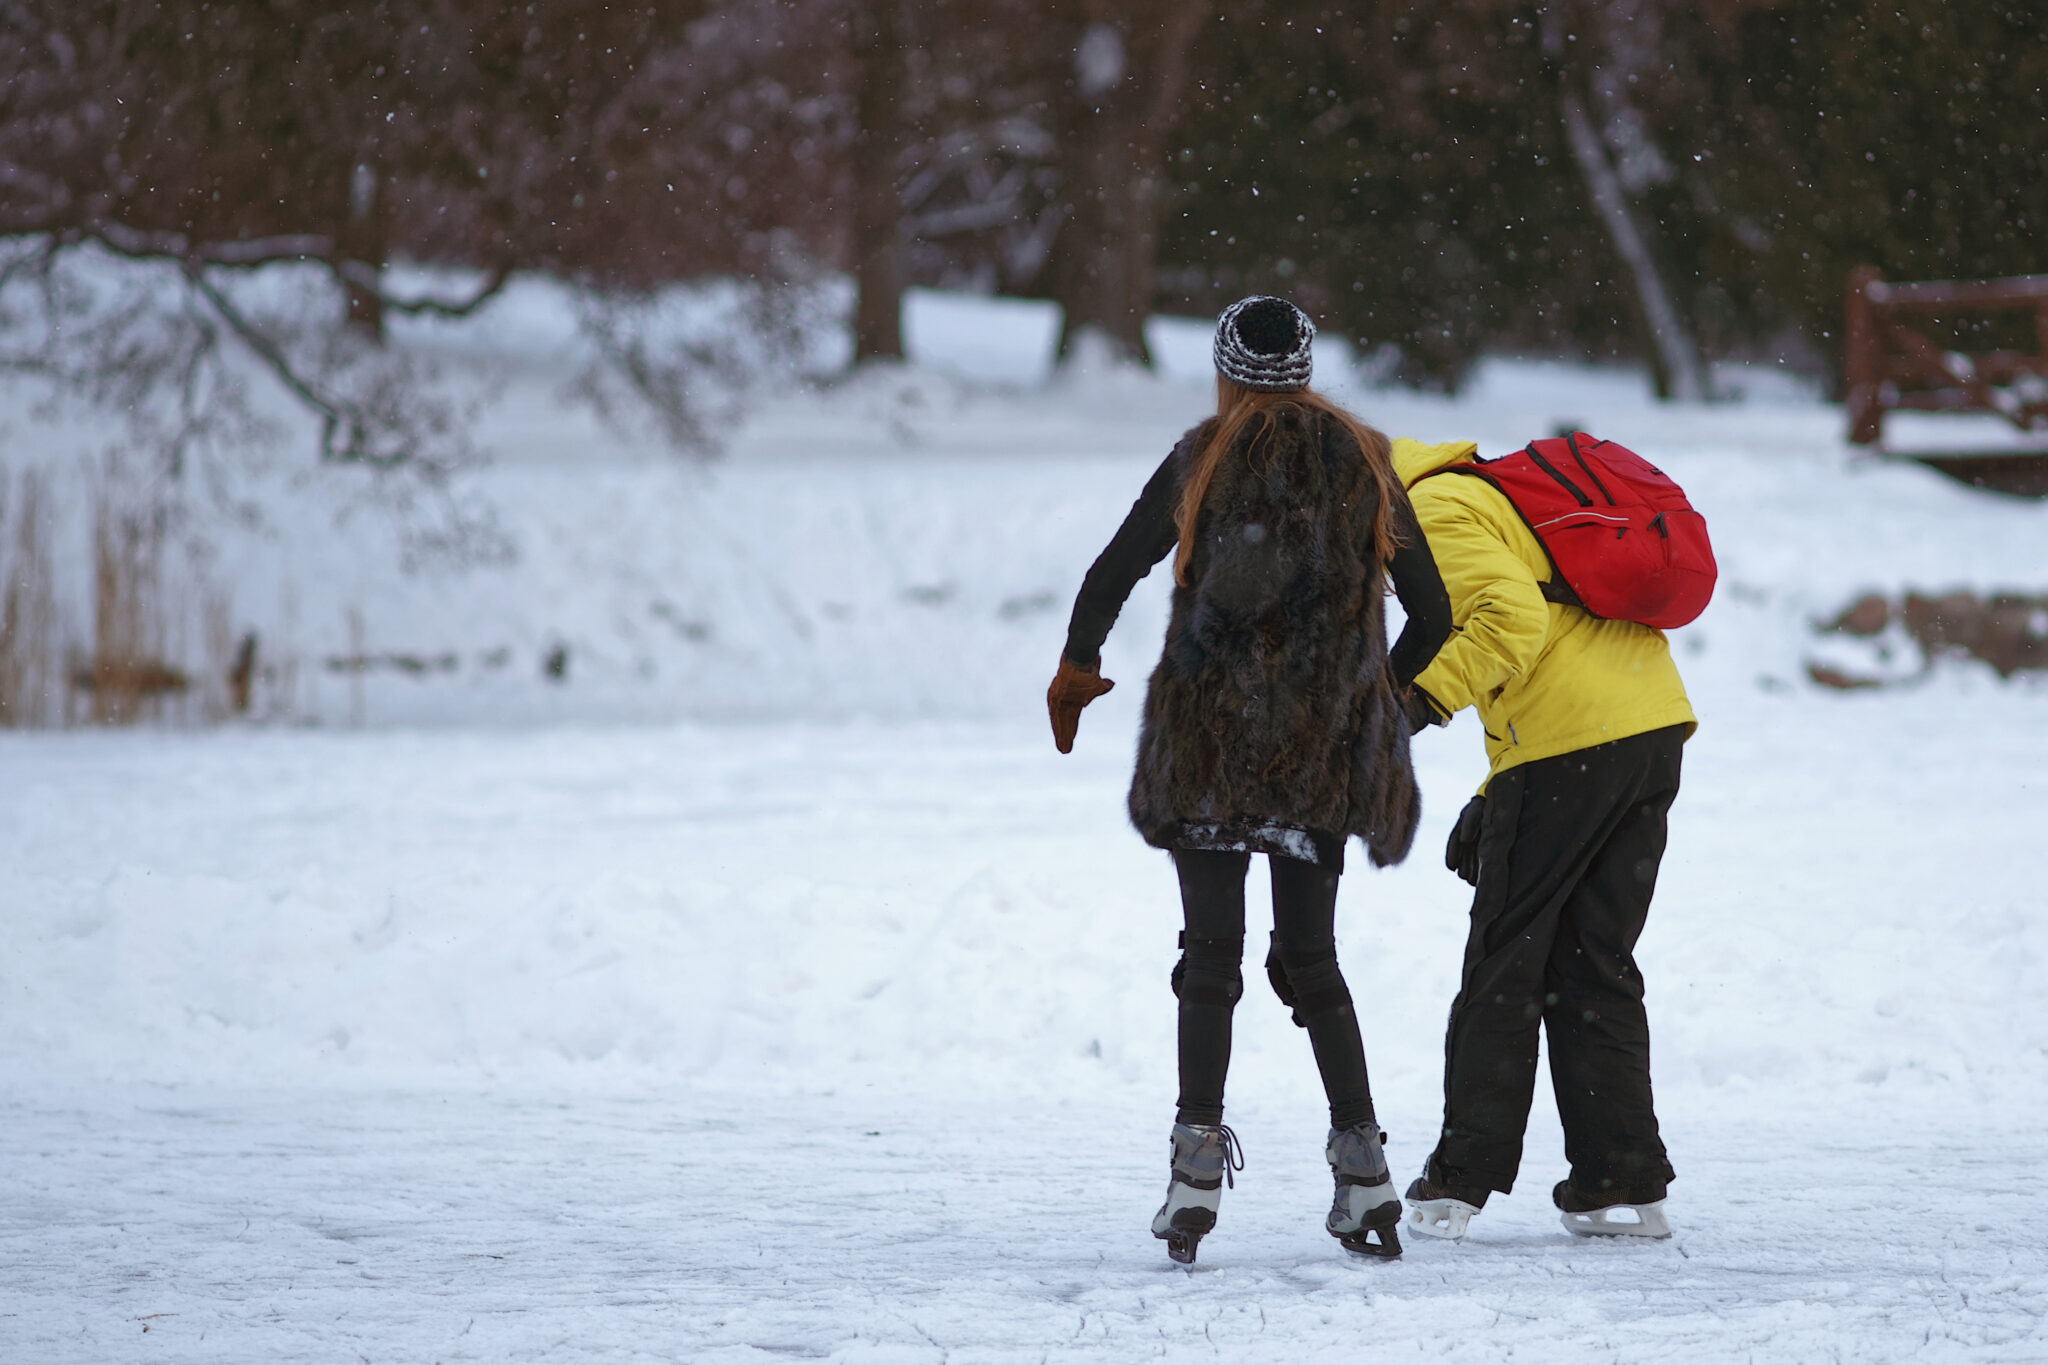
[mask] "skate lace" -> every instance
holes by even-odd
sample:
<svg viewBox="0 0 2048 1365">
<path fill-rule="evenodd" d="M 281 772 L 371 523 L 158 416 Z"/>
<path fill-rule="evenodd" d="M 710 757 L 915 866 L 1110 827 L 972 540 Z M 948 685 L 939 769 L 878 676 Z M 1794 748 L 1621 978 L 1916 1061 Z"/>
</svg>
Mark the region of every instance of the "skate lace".
<svg viewBox="0 0 2048 1365">
<path fill-rule="evenodd" d="M 1244 1159 L 1241 1144 L 1234 1131 L 1228 1125 L 1218 1125 L 1224 1150 L 1226 1183 L 1234 1190 L 1234 1180 L 1233 1171 L 1242 1171 L 1244 1167 Z"/>
</svg>

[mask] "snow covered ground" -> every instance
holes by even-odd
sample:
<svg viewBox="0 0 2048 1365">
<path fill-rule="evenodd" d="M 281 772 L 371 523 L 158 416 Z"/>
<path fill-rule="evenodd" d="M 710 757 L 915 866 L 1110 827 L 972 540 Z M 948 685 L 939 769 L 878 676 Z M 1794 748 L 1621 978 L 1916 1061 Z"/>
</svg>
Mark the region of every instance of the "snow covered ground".
<svg viewBox="0 0 2048 1365">
<path fill-rule="evenodd" d="M 1076 756 L 1057 757 L 1035 724 L 7 737 L 4 806 L 5 1114 L 0 1123 L 0 1338 L 10 1359 L 1122 1360 L 1157 1354 L 1286 1361 L 1372 1350 L 1462 1359 L 2038 1360 L 2048 1349 L 2042 1155 L 2048 1057 L 2037 847 L 2048 739 L 2030 695 L 1724 699 L 1695 746 L 1656 914 L 1644 944 L 1679 1235 L 1664 1246 L 1583 1245 L 1558 1230 L 1544 1193 L 1564 1168 L 1554 1116 L 1540 1099 L 1522 1186 L 1481 1215 L 1466 1246 L 1415 1244 L 1397 1265 L 1353 1265 L 1320 1230 L 1322 1116 L 1306 1045 L 1256 980 L 1242 1009 L 1231 1109 L 1250 1161 L 1192 1275 L 1169 1266 L 1148 1234 L 1171 1103 L 1172 877 L 1118 818 L 1127 717 L 1089 714 Z M 1340 922 L 1397 1167 L 1417 1168 L 1437 1120 L 1438 1045 L 1461 946 L 1462 888 L 1428 857 L 1471 774 L 1477 736 L 1454 731 L 1424 751 L 1431 820 L 1409 866 L 1347 879 Z"/>
<path fill-rule="evenodd" d="M 0 736 L 0 1359 L 39 1362 L 381 1360 L 1292 1361 L 1360 1356 L 1555 1361 L 2048 1360 L 2048 915 L 2048 687 L 1948 662 L 1903 687 L 1844 696 L 1803 681 L 1809 624 L 1865 589 L 2041 588 L 2048 508 L 1969 493 L 1912 468 L 1857 466 L 1841 447 L 1839 414 L 1786 386 L 1719 408 L 1657 408 L 1630 377 L 1498 363 L 1457 402 L 1352 388 L 1346 396 L 1392 431 L 1505 446 L 1574 419 L 1652 454 L 1709 512 L 1725 574 L 1717 604 L 1675 641 L 1701 717 L 1642 959 L 1650 988 L 1659 1102 L 1677 1169 L 1668 1244 L 1575 1243 L 1558 1228 L 1546 1192 L 1564 1168 L 1554 1110 L 1540 1093 L 1520 1186 L 1481 1214 L 1466 1245 L 1416 1244 L 1395 1264 L 1352 1263 L 1321 1230 L 1323 1113 L 1305 1040 L 1252 976 L 1228 1096 L 1249 1161 L 1193 1271 L 1170 1266 L 1150 1236 L 1172 1106 L 1173 877 L 1121 817 L 1136 709 L 1164 610 L 1148 581 L 1105 652 L 1120 689 L 1088 711 L 1074 755 L 1052 751 L 1041 701 L 1077 578 L 1173 435 L 1201 410 L 1199 333 L 1161 323 L 1167 380 L 1002 369 L 1002 319 L 927 299 L 924 365 L 795 396 L 755 419 L 715 471 L 689 475 L 642 458 L 550 457 L 541 413 L 485 485 L 526 547 L 514 569 L 454 578 L 305 574 L 298 620 L 313 661 L 312 599 L 355 597 L 377 647 L 573 646 L 566 686 L 521 669 L 335 680 L 308 664 L 291 713 L 324 725 Z M 1421 741 L 1426 826 L 1407 866 L 1346 877 L 1339 932 L 1398 1173 L 1418 1168 L 1437 1123 L 1442 1021 L 1456 982 L 1465 897 L 1436 854 L 1483 761 L 1469 718 Z M 340 551 L 300 541 L 300 570 Z"/>
</svg>

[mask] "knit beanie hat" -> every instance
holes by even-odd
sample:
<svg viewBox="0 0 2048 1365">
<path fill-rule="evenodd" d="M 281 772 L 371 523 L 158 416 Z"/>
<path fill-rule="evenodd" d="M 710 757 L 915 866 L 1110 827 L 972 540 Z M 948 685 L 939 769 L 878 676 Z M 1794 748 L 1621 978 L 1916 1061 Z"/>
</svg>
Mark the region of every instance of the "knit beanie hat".
<svg viewBox="0 0 2048 1365">
<path fill-rule="evenodd" d="M 1287 300 L 1269 296 L 1251 296 L 1230 305 L 1219 315 L 1214 344 L 1214 365 L 1223 376 L 1247 388 L 1267 392 L 1294 392 L 1307 386 L 1311 373 L 1311 344 L 1316 330 L 1307 314 Z"/>
</svg>

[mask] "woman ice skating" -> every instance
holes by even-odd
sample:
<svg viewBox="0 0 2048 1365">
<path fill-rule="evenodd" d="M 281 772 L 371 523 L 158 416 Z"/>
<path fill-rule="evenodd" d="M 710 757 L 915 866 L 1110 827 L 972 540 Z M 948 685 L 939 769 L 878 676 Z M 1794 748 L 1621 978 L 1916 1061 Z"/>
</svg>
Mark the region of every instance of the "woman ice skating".
<svg viewBox="0 0 2048 1365">
<path fill-rule="evenodd" d="M 1492 1192 L 1512 1190 L 1536 1075 L 1539 1028 L 1544 1035 L 1571 1174 L 1552 1191 L 1566 1228 L 1581 1234 L 1668 1236 L 1661 1202 L 1673 1177 L 1652 1104 L 1644 983 L 1632 953 L 1644 927 L 1679 783 L 1681 747 L 1697 725 L 1663 632 L 1631 620 L 1598 618 L 1559 599 L 1562 583 L 1549 554 L 1509 498 L 1486 477 L 1449 477 L 1475 468 L 1471 443 L 1428 445 L 1396 440 L 1393 455 L 1451 595 L 1460 631 L 1416 679 L 1413 698 L 1443 719 L 1468 704 L 1477 708 L 1486 736 L 1490 778 L 1456 822 L 1445 861 L 1475 888 L 1460 990 L 1451 1008 L 1446 1048 L 1445 1111 L 1440 1141 L 1407 1194 L 1414 1231 L 1458 1238 Z"/>
<path fill-rule="evenodd" d="M 1081 587 L 1048 701 L 1057 748 L 1070 752 L 1082 707 L 1114 685 L 1099 675 L 1099 649 L 1134 584 L 1171 553 L 1175 587 L 1163 654 L 1149 682 L 1128 809 L 1145 841 L 1173 855 L 1184 909 L 1183 955 L 1176 970 L 1180 1088 L 1167 1197 L 1151 1228 L 1177 1262 L 1190 1263 L 1243 1159 L 1222 1117 L 1233 1008 L 1242 993 L 1245 882 L 1251 853 L 1268 855 L 1275 923 L 1267 971 L 1309 1036 L 1332 1112 L 1325 1152 L 1336 1186 L 1325 1228 L 1351 1251 L 1397 1257 L 1401 1209 L 1381 1147 L 1354 1005 L 1334 954 L 1333 916 L 1346 839 L 1357 835 L 1380 867 L 1407 855 L 1419 813 L 1403 694 L 1451 631 L 1449 600 L 1390 461 L 1387 439 L 1308 388 L 1314 327 L 1302 310 L 1281 298 L 1251 297 L 1223 311 L 1215 335 L 1218 412 L 1187 433 L 1155 472 Z M 1409 619 L 1393 649 L 1386 647 L 1382 600 L 1388 573 Z"/>
</svg>

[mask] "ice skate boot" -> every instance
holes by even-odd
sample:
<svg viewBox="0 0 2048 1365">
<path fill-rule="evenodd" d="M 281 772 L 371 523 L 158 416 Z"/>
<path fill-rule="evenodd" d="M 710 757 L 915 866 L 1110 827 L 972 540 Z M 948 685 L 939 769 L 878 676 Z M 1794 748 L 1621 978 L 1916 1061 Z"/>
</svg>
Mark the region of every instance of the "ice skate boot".
<svg viewBox="0 0 2048 1365">
<path fill-rule="evenodd" d="M 1405 1195 L 1409 1207 L 1407 1223 L 1411 1231 L 1430 1237 L 1447 1240 L 1462 1240 L 1472 1217 L 1483 1207 L 1491 1191 L 1435 1180 L 1426 1166 L 1425 1173 L 1410 1184 Z"/>
<path fill-rule="evenodd" d="M 1560 1211 L 1563 1228 L 1578 1236 L 1638 1237 L 1648 1239 L 1667 1239 L 1673 1234 L 1665 1215 L 1663 1189 L 1617 1189 L 1590 1195 L 1566 1179 L 1553 1188 L 1553 1202 Z"/>
<path fill-rule="evenodd" d="M 1349 1252 L 1381 1259 L 1391 1259 L 1402 1255 L 1397 1229 L 1402 1217 L 1402 1205 L 1395 1192 L 1383 1150 L 1385 1136 L 1372 1120 L 1348 1129 L 1329 1131 L 1325 1154 L 1335 1182 L 1333 1204 L 1326 1218 L 1326 1228 Z"/>
<path fill-rule="evenodd" d="M 1243 1160 L 1234 1132 L 1225 1125 L 1191 1125 L 1175 1123 L 1170 1138 L 1171 1170 L 1167 1199 L 1152 1222 L 1152 1235 L 1167 1242 L 1168 1256 L 1177 1263 L 1192 1264 L 1201 1238 L 1214 1228 L 1224 1185 L 1234 1185 L 1233 1170 L 1243 1170 Z"/>
</svg>

